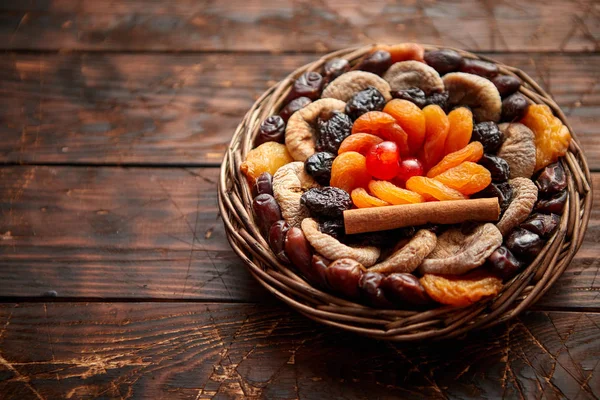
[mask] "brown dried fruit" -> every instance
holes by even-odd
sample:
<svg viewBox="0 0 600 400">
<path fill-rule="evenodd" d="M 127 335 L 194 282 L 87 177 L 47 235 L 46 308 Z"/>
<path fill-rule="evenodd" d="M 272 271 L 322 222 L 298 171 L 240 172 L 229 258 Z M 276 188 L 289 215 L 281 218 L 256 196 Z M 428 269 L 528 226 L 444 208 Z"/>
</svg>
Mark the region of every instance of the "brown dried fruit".
<svg viewBox="0 0 600 400">
<path fill-rule="evenodd" d="M 304 161 L 309 157 L 315 153 L 316 137 L 317 133 L 316 126 L 318 117 L 335 111 L 343 112 L 346 105 L 343 101 L 332 99 L 320 99 L 295 112 L 290 118 L 287 124 L 285 138 L 285 143 L 290 155 L 297 161 Z"/>
<path fill-rule="evenodd" d="M 360 296 L 359 286 L 359 282 L 364 272 L 366 271 L 363 265 L 353 259 L 347 258 L 343 258 L 334 261 L 329 265 L 325 271 L 326 280 L 330 287 L 335 291 L 349 298 L 356 298 Z"/>
<path fill-rule="evenodd" d="M 416 61 L 404 61 L 393 64 L 386 72 L 383 77 L 389 84 L 392 90 L 397 91 L 416 87 L 424 91 L 427 95 L 444 91 L 444 84 L 439 74 L 436 70 L 424 63 Z"/>
<path fill-rule="evenodd" d="M 458 228 L 451 229 L 445 232 L 438 238 L 436 247 L 422 263 L 419 268 L 419 272 L 423 274 L 443 274 L 456 275 L 463 274 L 483 264 L 492 252 L 502 244 L 503 238 L 499 230 L 491 223 L 478 225 L 469 235 L 465 234 Z"/>
<path fill-rule="evenodd" d="M 304 192 L 308 190 L 319 186 L 310 175 L 307 174 L 304 168 L 304 163 L 297 161 L 285 165 L 278 169 L 273 178 L 273 190 L 274 196 L 279 204 L 282 215 L 290 227 L 299 226 L 303 219 L 309 216 L 308 208 L 301 204 L 301 197 Z"/>
<path fill-rule="evenodd" d="M 509 183 L 513 189 L 513 196 L 510 204 L 504 213 L 501 219 L 496 226 L 504 236 L 521 223 L 526 220 L 533 209 L 538 196 L 538 188 L 529 178 L 514 178 L 509 181 Z"/>
<path fill-rule="evenodd" d="M 322 94 L 322 99 L 329 98 L 337 99 L 346 102 L 352 98 L 357 93 L 371 86 L 378 90 L 384 97 L 386 101 L 391 100 L 390 87 L 386 81 L 377 75 L 369 72 L 361 71 L 351 71 L 341 75 L 330 83 L 324 90 Z"/>
<path fill-rule="evenodd" d="M 534 133 L 526 126 L 520 123 L 503 123 L 498 126 L 505 138 L 503 143 L 498 151 L 498 156 L 504 159 L 509 164 L 510 170 L 510 178 L 518 178 L 516 177 L 530 178 L 533 174 L 536 162 L 536 150 Z"/>
<path fill-rule="evenodd" d="M 331 260 L 337 260 L 343 258 L 350 258 L 360 263 L 366 267 L 372 266 L 378 260 L 380 253 L 380 249 L 372 246 L 356 247 L 347 246 L 331 236 L 324 233 L 320 232 L 318 224 L 316 221 L 310 218 L 307 218 L 302 221 L 301 226 L 304 233 L 307 239 L 314 248 L 316 252 Z"/>
<path fill-rule="evenodd" d="M 501 98 L 498 90 L 491 81 L 483 77 L 471 74 L 459 72 L 447 74 L 442 78 L 446 89 L 449 93 L 449 105 L 454 106 L 459 105 L 468 106 L 472 109 L 476 122 L 480 122 L 489 121 L 498 122 L 501 116 L 502 106 Z"/>
<path fill-rule="evenodd" d="M 483 271 L 475 271 L 463 276 L 448 276 L 428 274 L 424 275 L 420 280 L 421 283 L 430 297 L 440 303 L 460 307 L 468 306 L 478 301 L 484 297 L 497 295 L 502 289 L 502 280 L 490 274 Z"/>
<path fill-rule="evenodd" d="M 408 243 L 403 246 L 392 254 L 385 260 L 369 268 L 369 271 L 385 274 L 400 272 L 412 272 L 420 265 L 423 260 L 436 246 L 436 235 L 428 230 L 419 230 Z"/>
</svg>

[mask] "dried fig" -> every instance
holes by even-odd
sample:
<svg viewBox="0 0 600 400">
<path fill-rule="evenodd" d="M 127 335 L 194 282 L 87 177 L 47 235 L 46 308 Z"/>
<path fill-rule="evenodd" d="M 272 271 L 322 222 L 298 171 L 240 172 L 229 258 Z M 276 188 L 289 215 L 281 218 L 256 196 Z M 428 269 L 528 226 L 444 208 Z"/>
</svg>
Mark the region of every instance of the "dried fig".
<svg viewBox="0 0 600 400">
<path fill-rule="evenodd" d="M 504 159 L 509 164 L 510 170 L 510 178 L 515 178 L 519 177 L 526 178 L 530 178 L 533 174 L 535 168 L 536 158 L 536 150 L 534 134 L 528 127 L 520 123 L 503 123 L 498 126 L 505 138 L 503 143 L 498 151 L 498 156 Z"/>
<path fill-rule="evenodd" d="M 467 235 L 457 228 L 450 229 L 439 236 L 436 247 L 423 261 L 419 268 L 419 272 L 423 274 L 440 274 L 459 275 L 471 270 L 483 264 L 487 258 L 497 248 L 502 245 L 503 237 L 499 230 L 491 223 L 478 225 L 471 233 Z"/>
<path fill-rule="evenodd" d="M 366 71 L 351 71 L 341 75 L 330 83 L 325 89 L 322 94 L 322 99 L 331 98 L 340 100 L 346 102 L 356 93 L 365 89 L 371 86 L 377 89 L 384 97 L 386 101 L 391 100 L 390 87 L 386 81 L 377 75 Z"/>
<path fill-rule="evenodd" d="M 301 226 L 304 233 L 307 239 L 314 248 L 316 252 L 331 260 L 337 260 L 343 258 L 350 258 L 360 263 L 366 267 L 372 266 L 378 260 L 380 253 L 380 249 L 372 246 L 356 247 L 347 246 L 331 236 L 319 231 L 318 223 L 311 218 L 307 218 L 302 221 Z"/>
<path fill-rule="evenodd" d="M 309 157 L 315 153 L 316 137 L 316 128 L 318 117 L 335 111 L 343 112 L 346 105 L 343 101 L 332 99 L 320 99 L 295 112 L 289 119 L 287 124 L 285 138 L 285 143 L 288 150 L 293 159 L 297 161 L 304 161 Z"/>
<path fill-rule="evenodd" d="M 320 187 L 312 177 L 306 173 L 302 162 L 295 161 L 285 165 L 278 169 L 273 178 L 273 190 L 274 196 L 279 204 L 281 211 L 283 217 L 290 227 L 299 226 L 303 219 L 309 216 L 308 208 L 301 204 L 301 197 L 304 192 L 312 188 Z"/>
<path fill-rule="evenodd" d="M 416 87 L 424 91 L 427 95 L 444 91 L 444 83 L 436 70 L 424 63 L 416 61 L 403 61 L 392 65 L 383 76 L 390 86 L 393 91 L 403 90 Z"/>
<path fill-rule="evenodd" d="M 418 231 L 410 241 L 392 254 L 385 260 L 369 268 L 369 271 L 385 274 L 400 272 L 404 272 L 408 273 L 414 271 L 421 263 L 426 256 L 431 253 L 436 246 L 436 234 L 424 229 Z"/>
<path fill-rule="evenodd" d="M 513 199 L 496 226 L 504 236 L 505 235 L 518 225 L 527 219 L 533 208 L 537 199 L 538 193 L 537 187 L 529 178 L 514 178 L 509 181 L 509 183 L 513 189 Z"/>
<path fill-rule="evenodd" d="M 502 108 L 501 98 L 497 88 L 492 82 L 483 77 L 467 73 L 457 72 L 447 74 L 442 78 L 445 88 L 449 93 L 449 107 L 460 105 L 463 106 L 468 106 L 472 109 L 476 122 L 480 122 L 489 121 L 498 122 L 500 119 Z"/>
</svg>

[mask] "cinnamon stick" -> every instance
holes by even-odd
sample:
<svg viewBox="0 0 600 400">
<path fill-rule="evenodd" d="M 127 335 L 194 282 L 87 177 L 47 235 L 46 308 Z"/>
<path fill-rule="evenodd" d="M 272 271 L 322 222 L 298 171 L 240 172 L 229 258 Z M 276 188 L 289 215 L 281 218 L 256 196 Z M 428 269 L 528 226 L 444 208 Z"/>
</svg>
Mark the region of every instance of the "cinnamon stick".
<svg viewBox="0 0 600 400">
<path fill-rule="evenodd" d="M 500 209 L 497 197 L 465 200 L 428 202 L 424 203 L 401 205 L 356 209 L 344 211 L 344 221 L 346 234 L 352 234 L 387 230 L 410 226 L 417 226 L 429 223 L 444 224 L 453 224 L 468 221 L 497 221 L 500 215 Z"/>
</svg>

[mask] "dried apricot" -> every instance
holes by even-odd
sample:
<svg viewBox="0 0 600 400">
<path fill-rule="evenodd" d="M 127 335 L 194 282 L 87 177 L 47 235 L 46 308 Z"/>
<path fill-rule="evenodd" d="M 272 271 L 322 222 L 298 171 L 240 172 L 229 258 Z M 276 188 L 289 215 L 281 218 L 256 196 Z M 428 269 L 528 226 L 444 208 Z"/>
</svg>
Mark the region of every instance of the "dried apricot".
<svg viewBox="0 0 600 400">
<path fill-rule="evenodd" d="M 485 297 L 497 295 L 502 289 L 502 280 L 490 274 L 480 270 L 476 270 L 465 275 L 443 275 L 425 274 L 420 280 L 427 293 L 431 298 L 440 303 L 460 307 L 469 306 Z"/>
<path fill-rule="evenodd" d="M 486 168 L 473 162 L 466 161 L 455 167 L 451 168 L 435 177 L 434 179 L 460 192 L 465 195 L 470 195 L 479 192 L 488 186 L 492 182 L 491 173 Z"/>
<path fill-rule="evenodd" d="M 390 53 L 391 57 L 392 63 L 409 60 L 424 61 L 424 49 L 421 45 L 414 43 L 399 43 L 401 44 L 389 45 L 380 45 L 375 48 L 375 50 L 384 50 Z"/>
<path fill-rule="evenodd" d="M 363 155 L 367 155 L 366 154 L 372 146 L 376 145 L 384 141 L 383 139 L 377 136 L 367 133 L 356 133 L 349 136 L 342 142 L 338 150 L 338 155 L 345 152 L 352 151 L 357 152 Z"/>
<path fill-rule="evenodd" d="M 418 203 L 424 202 L 425 200 L 421 195 L 410 190 L 403 189 L 387 181 L 381 181 L 373 180 L 369 182 L 368 187 L 372 194 L 382 200 L 394 205 Z"/>
<path fill-rule="evenodd" d="M 413 103 L 407 100 L 401 99 L 393 99 L 387 103 L 383 110 L 383 112 L 392 116 L 404 130 L 408 136 L 408 145 L 410 153 L 414 155 L 419 151 L 423 144 L 425 138 L 426 128 L 426 122 L 425 115 L 421 109 Z"/>
<path fill-rule="evenodd" d="M 446 155 L 442 160 L 428 171 L 427 177 L 432 178 L 451 168 L 459 165 L 465 161 L 477 162 L 483 157 L 483 147 L 481 143 L 477 142 L 472 142 L 460 150 Z"/>
<path fill-rule="evenodd" d="M 365 208 L 385 206 L 391 205 L 389 203 L 378 198 L 370 195 L 364 188 L 357 188 L 352 191 L 351 196 L 353 202 L 356 207 L 361 208 Z"/>
<path fill-rule="evenodd" d="M 441 201 L 452 200 L 462 200 L 467 198 L 463 194 L 456 190 L 447 186 L 440 182 L 430 178 L 418 176 L 413 176 L 406 183 L 407 189 L 418 193 L 428 199 L 431 197 Z"/>
<path fill-rule="evenodd" d="M 445 153 L 448 154 L 459 150 L 465 147 L 470 141 L 473 128 L 473 115 L 471 111 L 464 107 L 460 107 L 451 111 L 448 115 L 449 125 L 449 132 L 447 136 L 445 147 Z"/>
<path fill-rule="evenodd" d="M 269 172 L 272 176 L 282 166 L 293 161 L 294 161 L 287 149 L 285 145 L 275 142 L 267 142 L 249 151 L 244 162 L 240 165 L 240 169 L 247 178 L 250 184 L 254 184 L 254 182 L 263 172 Z"/>
<path fill-rule="evenodd" d="M 448 117 L 440 106 L 436 105 L 429 105 L 422 109 L 426 120 L 426 133 L 423 151 L 423 160 L 425 164 L 425 168 L 429 168 L 435 165 L 444 157 L 445 145 L 450 126 Z"/>
<path fill-rule="evenodd" d="M 352 134 L 363 133 L 368 133 L 382 138 L 387 141 L 393 141 L 398 145 L 401 155 L 406 155 L 408 152 L 408 137 L 407 133 L 399 124 L 395 118 L 386 113 L 379 111 L 370 111 L 360 116 L 354 123 L 352 130 Z"/>
<path fill-rule="evenodd" d="M 366 167 L 366 160 L 364 156 L 356 152 L 344 152 L 336 157 L 332 165 L 330 185 L 344 190 L 349 193 L 354 189 L 358 187 L 366 187 L 371 179 Z"/>
<path fill-rule="evenodd" d="M 565 155 L 570 144 L 571 136 L 568 129 L 561 121 L 561 120 L 553 115 L 551 110 L 547 105 L 535 104 L 530 106 L 524 117 L 520 122 L 524 124 L 534 132 L 536 148 L 536 164 L 535 169 L 536 171 L 558 160 L 558 158 Z"/>
</svg>

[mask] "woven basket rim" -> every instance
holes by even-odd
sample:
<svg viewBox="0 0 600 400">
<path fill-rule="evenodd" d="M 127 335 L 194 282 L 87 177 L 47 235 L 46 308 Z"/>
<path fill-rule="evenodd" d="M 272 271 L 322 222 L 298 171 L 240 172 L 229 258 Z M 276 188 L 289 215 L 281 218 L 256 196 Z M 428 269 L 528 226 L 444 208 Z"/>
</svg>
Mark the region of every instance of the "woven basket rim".
<svg viewBox="0 0 600 400">
<path fill-rule="evenodd" d="M 476 329 L 484 329 L 511 319 L 536 302 L 552 285 L 564 271 L 581 245 L 591 213 L 592 196 L 590 171 L 578 139 L 563 112 L 549 95 L 530 77 L 518 68 L 508 66 L 487 57 L 451 47 L 421 44 L 426 50 L 453 49 L 464 57 L 488 61 L 497 65 L 501 74 L 516 76 L 523 81 L 520 92 L 534 103 L 548 105 L 569 130 L 573 138 L 567 154 L 561 161 L 568 174 L 568 199 L 557 231 L 530 265 L 515 277 L 504 284 L 502 292 L 493 298 L 462 308 L 443 306 L 425 311 L 377 309 L 342 298 L 313 287 L 292 269 L 278 261 L 254 223 L 251 208 L 252 197 L 249 185 L 239 171 L 239 166 L 252 146 L 260 122 L 280 109 L 295 78 L 305 72 L 318 70 L 328 60 L 335 57 L 346 58 L 352 65 L 378 44 L 350 47 L 326 54 L 313 62 L 302 66 L 268 89 L 252 106 L 236 129 L 222 162 L 218 188 L 218 204 L 230 245 L 259 283 L 278 298 L 309 318 L 324 324 L 378 339 L 397 341 L 411 341 L 427 339 L 446 339 L 459 336 Z"/>
</svg>

